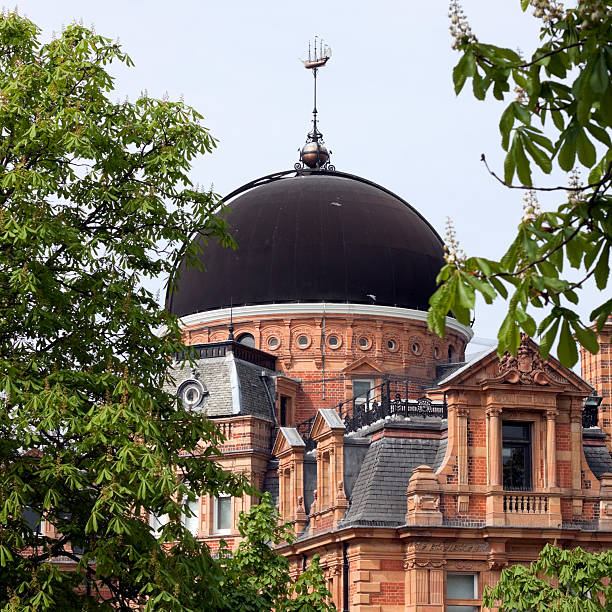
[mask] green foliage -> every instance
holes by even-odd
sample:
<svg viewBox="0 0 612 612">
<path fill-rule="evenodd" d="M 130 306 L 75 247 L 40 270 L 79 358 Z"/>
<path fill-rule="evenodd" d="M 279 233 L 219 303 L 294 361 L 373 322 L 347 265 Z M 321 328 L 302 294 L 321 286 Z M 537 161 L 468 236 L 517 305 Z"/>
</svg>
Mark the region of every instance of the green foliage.
<svg viewBox="0 0 612 612">
<path fill-rule="evenodd" d="M 542 213 L 531 194 L 516 236 L 499 262 L 478 257 L 458 258 L 451 255 L 437 278 L 440 286 L 431 299 L 428 321 L 431 329 L 441 336 L 445 335 L 445 317 L 450 311 L 462 323 L 469 324 L 477 291 L 489 305 L 497 296 L 508 301 L 508 312 L 498 332 L 498 351 L 516 354 L 521 331 L 541 337 L 541 353 L 546 356 L 558 341 L 557 355 L 564 365 L 573 366 L 578 359 L 577 342 L 591 352 L 600 350 L 592 326 L 600 330 L 612 310 L 612 300 L 605 300 L 592 310 L 589 322 L 583 322 L 573 308 L 579 301 L 578 291 L 591 277 L 602 292 L 608 287 L 610 247 L 612 242 L 611 188 L 612 184 L 612 7 L 610 0 L 580 1 L 577 8 L 564 11 L 551 1 L 537 3 L 535 14 L 542 19 L 540 45 L 529 60 L 524 60 L 513 50 L 481 43 L 475 38 L 456 4 L 451 4 L 456 48 L 463 54 L 452 74 L 457 95 L 471 78 L 475 97 L 484 100 L 490 91 L 497 100 L 504 100 L 511 88 L 519 94 L 502 113 L 499 124 L 502 148 L 506 151 L 503 179 L 493 176 L 509 187 L 563 192 L 567 190 L 567 200 L 560 203 L 558 210 Z M 581 165 L 588 173 L 588 185 L 581 185 L 574 174 L 568 187 L 533 187 L 534 167 L 549 175 L 555 163 L 565 172 Z M 545 310 L 546 315 L 538 327 L 528 311 L 533 308 Z M 579 280 L 571 281 L 564 277 L 565 265 L 580 271 Z M 524 0 L 520 3 L 524 11 L 535 3 Z"/>
<path fill-rule="evenodd" d="M 218 198 L 193 188 L 187 175 L 193 157 L 212 151 L 216 142 L 200 123 L 201 115 L 182 103 L 143 97 L 135 102 L 110 102 L 114 83 L 105 68 L 113 62 L 132 63 L 118 45 L 78 25 L 69 26 L 58 39 L 42 46 L 36 26 L 15 14 L 0 15 L 0 606 L 5 610 L 125 609 L 200 610 L 204 601 L 219 605 L 222 570 L 205 545 L 196 541 L 182 525 L 181 515 L 196 492 L 242 494 L 246 481 L 222 471 L 214 461 L 221 436 L 203 417 L 187 412 L 165 388 L 173 355 L 185 349 L 176 319 L 162 309 L 153 295 L 139 284 L 143 278 L 170 274 L 179 255 L 194 261 L 196 245 L 191 239 L 194 232 L 231 244 L 224 225 L 214 214 Z M 53 529 L 43 538 L 24 521 L 24 511 L 37 513 Z M 168 515 L 168 523 L 157 538 L 148 525 L 147 514 Z M 63 560 L 77 565 L 74 572 L 56 564 Z M 164 326 L 164 335 L 153 332 Z"/>
<path fill-rule="evenodd" d="M 563 550 L 547 544 L 542 551 L 538 560 L 531 564 L 529 568 L 521 565 L 515 565 L 502 571 L 499 583 L 493 589 L 486 587 L 483 599 L 484 605 L 491 608 L 499 605 L 500 612 L 524 611 L 529 612 L 600 612 L 612 610 L 612 587 L 609 583 L 609 578 L 612 574 L 612 552 L 590 554 L 579 548 L 571 550 Z"/>
<path fill-rule="evenodd" d="M 295 535 L 289 524 L 279 524 L 276 510 L 272 504 L 270 493 L 265 493 L 259 505 L 253 507 L 248 516 L 241 512 L 239 530 L 243 539 L 233 556 L 226 547 L 222 549 L 220 554 L 224 566 L 225 576 L 222 587 L 224 604 L 218 610 L 226 611 L 258 612 L 262 610 L 275 610 L 279 612 L 331 612 L 335 610 L 316 554 L 307 568 L 294 583 L 290 577 L 288 559 L 277 554 L 271 547 L 284 543 L 292 543 L 295 539 Z"/>
</svg>

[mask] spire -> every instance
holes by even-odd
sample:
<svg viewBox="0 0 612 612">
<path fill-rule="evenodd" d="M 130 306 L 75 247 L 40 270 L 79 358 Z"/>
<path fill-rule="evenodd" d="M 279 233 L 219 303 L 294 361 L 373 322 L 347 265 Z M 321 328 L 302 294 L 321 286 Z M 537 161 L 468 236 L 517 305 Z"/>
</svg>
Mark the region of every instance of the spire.
<svg viewBox="0 0 612 612">
<path fill-rule="evenodd" d="M 315 35 L 314 44 L 314 52 L 309 41 L 308 55 L 308 59 L 302 61 L 306 69 L 311 70 L 313 74 L 314 90 L 313 125 L 312 129 L 307 135 L 306 143 L 300 151 L 300 161 L 295 164 L 295 169 L 300 170 L 306 167 L 315 170 L 323 169 L 332 171 L 336 169 L 329 163 L 331 153 L 325 146 L 322 133 L 318 130 L 317 89 L 317 79 L 318 69 L 326 65 L 331 56 L 331 48 L 324 44 L 322 39 L 318 40 Z"/>
</svg>

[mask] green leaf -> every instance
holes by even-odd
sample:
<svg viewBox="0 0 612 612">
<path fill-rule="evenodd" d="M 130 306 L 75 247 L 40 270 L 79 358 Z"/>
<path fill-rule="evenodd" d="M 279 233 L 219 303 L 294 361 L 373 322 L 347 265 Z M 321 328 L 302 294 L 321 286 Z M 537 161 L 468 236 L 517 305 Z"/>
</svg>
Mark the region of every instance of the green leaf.
<svg viewBox="0 0 612 612">
<path fill-rule="evenodd" d="M 549 330 L 542 336 L 540 343 L 540 351 L 543 357 L 547 358 L 556 339 L 560 323 L 560 318 L 556 318 L 553 323 Z M 559 315 L 551 315 L 551 317 L 556 317 Z"/>
<path fill-rule="evenodd" d="M 609 76 L 603 49 L 602 49 L 596 59 L 593 66 L 589 81 L 590 88 L 597 94 L 603 94 L 608 86 L 611 78 Z"/>
<path fill-rule="evenodd" d="M 609 276 L 609 264 L 610 242 L 603 249 L 594 270 L 594 275 L 596 282 L 597 288 L 601 290 L 605 289 L 607 285 Z"/>
<path fill-rule="evenodd" d="M 513 154 L 511 150 L 506 156 L 504 160 L 504 179 L 505 183 L 509 185 L 512 184 L 513 179 L 516 167 Z"/>
<path fill-rule="evenodd" d="M 511 153 L 512 154 L 516 165 L 518 177 L 522 185 L 530 187 L 532 186 L 530 165 L 524 151 L 522 141 L 520 137 L 520 133 L 516 133 L 513 142 Z"/>
<path fill-rule="evenodd" d="M 573 169 L 575 162 L 577 142 L 577 130 L 579 129 L 576 124 L 572 123 L 566 130 L 559 140 L 563 143 L 559 151 L 558 158 L 559 164 L 562 169 L 568 172 Z"/>
<path fill-rule="evenodd" d="M 514 112 L 513 106 L 511 103 L 505 110 L 502 115 L 500 119 L 499 125 L 499 129 L 502 136 L 502 145 L 503 149 L 507 151 L 509 146 L 509 139 L 511 130 L 514 124 L 515 117 Z"/>
<path fill-rule="evenodd" d="M 577 150 L 579 159 L 582 164 L 589 168 L 595 164 L 596 160 L 596 153 L 595 148 L 588 138 L 584 130 L 582 129 L 578 129 L 577 142 Z"/>
<path fill-rule="evenodd" d="M 572 325 L 573 329 L 580 344 L 590 352 L 590 353 L 595 354 L 599 352 L 599 344 L 597 338 L 597 336 L 594 331 L 588 328 L 582 327 L 577 323 Z"/>
<path fill-rule="evenodd" d="M 471 49 L 467 49 L 453 70 L 453 80 L 455 88 L 455 93 L 458 95 L 464 86 L 466 78 L 475 76 L 476 70 L 476 66 L 474 56 Z"/>
<path fill-rule="evenodd" d="M 574 366 L 578 359 L 578 354 L 576 346 L 576 342 L 570 330 L 569 322 L 565 319 L 562 324 L 557 351 L 559 359 L 563 365 L 570 368 Z"/>
<path fill-rule="evenodd" d="M 551 172 L 552 168 L 552 162 L 546 153 L 537 147 L 527 133 L 523 131 L 522 137 L 522 141 L 529 154 L 539 167 L 547 174 Z"/>
</svg>

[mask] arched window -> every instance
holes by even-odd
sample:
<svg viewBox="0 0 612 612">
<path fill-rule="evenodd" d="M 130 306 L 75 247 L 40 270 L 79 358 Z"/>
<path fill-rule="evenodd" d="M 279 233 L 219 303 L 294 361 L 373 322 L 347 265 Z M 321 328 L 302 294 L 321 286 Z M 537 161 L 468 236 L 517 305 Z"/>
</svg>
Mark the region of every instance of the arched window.
<svg viewBox="0 0 612 612">
<path fill-rule="evenodd" d="M 253 335 L 249 333 L 242 333 L 237 339 L 238 343 L 239 343 L 252 348 L 255 348 L 255 340 Z"/>
</svg>

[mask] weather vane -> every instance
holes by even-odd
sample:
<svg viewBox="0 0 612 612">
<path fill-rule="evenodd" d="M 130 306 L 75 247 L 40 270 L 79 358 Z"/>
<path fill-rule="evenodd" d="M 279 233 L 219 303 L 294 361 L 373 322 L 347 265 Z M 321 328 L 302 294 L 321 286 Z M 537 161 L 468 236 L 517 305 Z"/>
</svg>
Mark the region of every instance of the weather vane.
<svg viewBox="0 0 612 612">
<path fill-rule="evenodd" d="M 319 39 L 315 35 L 314 46 L 309 41 L 308 56 L 308 60 L 301 60 L 306 69 L 312 70 L 314 82 L 313 128 L 307 135 L 306 143 L 299 152 L 300 154 L 300 161 L 295 164 L 295 170 L 301 170 L 305 167 L 318 170 L 322 169 L 332 171 L 336 168 L 329 163 L 331 152 L 325 147 L 322 133 L 319 131 L 317 123 L 317 79 L 318 69 L 326 65 L 331 56 L 331 49 L 328 45 L 324 44 L 323 39 Z"/>
</svg>

